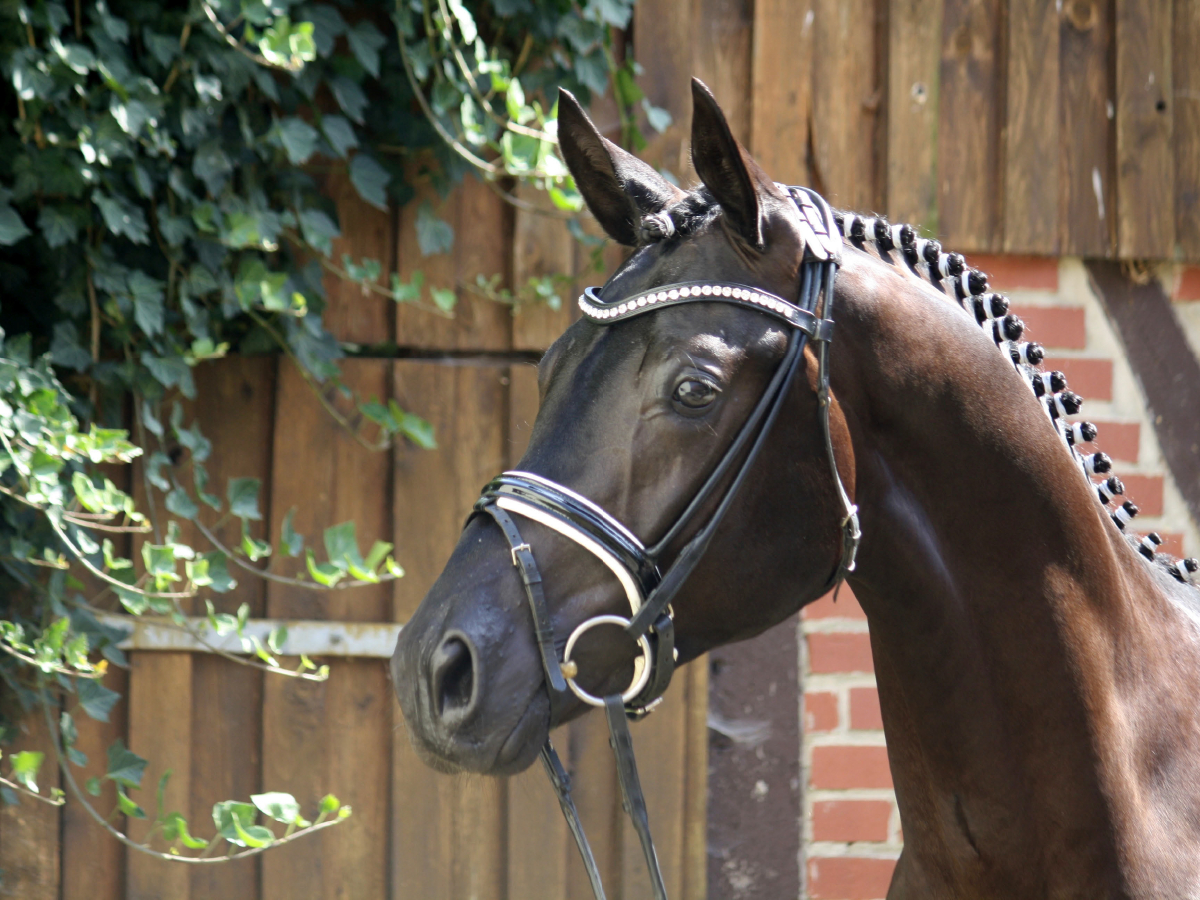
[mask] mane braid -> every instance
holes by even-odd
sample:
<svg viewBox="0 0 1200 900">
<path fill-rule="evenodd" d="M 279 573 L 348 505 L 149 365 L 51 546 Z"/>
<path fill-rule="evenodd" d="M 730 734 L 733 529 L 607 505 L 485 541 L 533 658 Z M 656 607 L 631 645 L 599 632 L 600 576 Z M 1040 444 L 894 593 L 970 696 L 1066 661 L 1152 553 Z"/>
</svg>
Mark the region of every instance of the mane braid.
<svg viewBox="0 0 1200 900">
<path fill-rule="evenodd" d="M 999 350 L 1012 362 L 1038 400 L 1059 437 L 1092 486 L 1095 496 L 1118 529 L 1122 532 L 1139 511 L 1132 501 L 1123 499 L 1124 485 L 1111 471 L 1113 461 L 1102 451 L 1083 455 L 1076 446 L 1096 440 L 1097 427 L 1088 422 L 1068 422 L 1066 417 L 1080 412 L 1083 400 L 1068 388 L 1063 372 L 1044 372 L 1039 368 L 1045 353 L 1041 345 L 1023 340 L 1025 323 L 1009 311 L 1008 297 L 990 291 L 985 273 L 968 267 L 962 254 L 944 252 L 939 241 L 921 238 L 910 224 L 892 225 L 884 218 L 834 210 L 834 216 L 844 241 L 861 250 L 869 243 L 875 247 L 880 259 L 902 267 L 957 302 L 995 342 Z M 1159 564 L 1179 582 L 1200 588 L 1200 563 L 1195 559 L 1179 559 L 1157 551 L 1163 540 L 1156 532 L 1141 536 L 1130 533 L 1125 538 L 1148 562 Z"/>
</svg>

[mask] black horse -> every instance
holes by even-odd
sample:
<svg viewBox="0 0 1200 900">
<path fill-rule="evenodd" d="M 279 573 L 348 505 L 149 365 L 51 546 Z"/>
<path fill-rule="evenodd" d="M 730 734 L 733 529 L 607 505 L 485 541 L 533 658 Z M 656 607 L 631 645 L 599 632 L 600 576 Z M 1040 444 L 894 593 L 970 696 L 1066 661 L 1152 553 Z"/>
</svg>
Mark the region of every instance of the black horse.
<svg viewBox="0 0 1200 900">
<path fill-rule="evenodd" d="M 833 396 L 823 425 L 820 350 L 807 346 L 778 415 L 704 555 L 672 600 L 679 663 L 722 644 L 754 636 L 820 596 L 846 561 L 846 511 L 837 480 L 859 508 L 863 538 L 851 582 L 869 621 L 889 754 L 906 841 L 888 897 L 1200 897 L 1200 596 L 1186 583 L 1196 565 L 1154 553 L 1155 541 L 1122 532 L 1134 510 L 1101 455 L 1081 457 L 1071 445 L 1095 436 L 1090 426 L 1065 422 L 1079 404 L 1058 375 L 1036 372 L 1037 347 L 1019 343 L 1021 325 L 961 259 L 897 226 L 848 214 L 833 307 L 837 330 L 827 349 Z M 607 322 L 588 314 L 557 341 L 539 365 L 541 407 L 521 469 L 588 498 L 648 544 L 662 538 L 716 469 L 721 482 L 691 518 L 699 528 L 722 502 L 739 469 L 719 467 L 753 417 L 792 346 L 793 327 L 744 303 L 694 302 Z M 391 667 L 410 735 L 423 758 L 441 770 L 512 774 L 533 762 L 551 727 L 584 712 L 586 705 L 551 686 L 517 564 L 519 549 L 487 515 L 467 526 L 445 570 L 401 635 Z M 579 188 L 601 226 L 634 253 L 602 289 L 604 300 L 644 297 L 677 282 L 749 286 L 767 296 L 796 302 L 810 236 L 794 193 L 771 181 L 737 143 L 708 90 L 695 81 L 691 152 L 703 186 L 685 193 L 600 136 L 570 95 L 560 97 L 560 143 Z M 600 614 L 627 615 L 627 591 L 599 557 L 544 523 L 518 515 L 520 531 L 537 556 L 557 652 L 578 625 Z M 567 670 L 587 694 L 620 694 L 647 659 L 620 628 L 595 628 L 579 641 Z M 684 551 L 693 534 L 684 528 L 664 550 L 667 563 Z"/>
</svg>

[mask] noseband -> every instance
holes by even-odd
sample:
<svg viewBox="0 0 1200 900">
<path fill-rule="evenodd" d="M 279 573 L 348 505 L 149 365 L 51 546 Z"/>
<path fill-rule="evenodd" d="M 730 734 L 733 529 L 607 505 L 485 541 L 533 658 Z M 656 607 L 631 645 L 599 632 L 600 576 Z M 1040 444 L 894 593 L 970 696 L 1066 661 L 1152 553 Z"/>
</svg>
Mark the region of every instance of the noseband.
<svg viewBox="0 0 1200 900">
<path fill-rule="evenodd" d="M 765 442 L 799 369 L 807 340 L 815 341 L 818 364 L 818 404 L 829 463 L 843 510 L 841 555 L 825 589 L 836 588 L 853 569 L 860 536 L 856 507 L 851 503 L 837 469 L 830 430 L 828 352 L 833 330 L 834 280 L 840 259 L 841 238 L 829 205 L 814 190 L 786 188 L 799 209 L 804 246 L 797 301 L 790 301 L 749 286 L 728 283 L 690 282 L 666 285 L 626 298 L 607 300 L 598 288 L 587 288 L 578 303 L 585 318 L 604 326 L 670 306 L 699 302 L 723 302 L 755 310 L 785 323 L 790 329 L 787 351 L 762 396 L 718 464 L 665 534 L 649 548 L 609 512 L 569 489 L 534 473 L 510 470 L 485 486 L 471 516 L 487 512 L 503 532 L 527 594 L 546 678 L 552 723 L 571 693 L 587 704 L 605 707 L 626 812 L 631 816 L 645 855 L 656 900 L 667 898 L 651 837 L 627 720 L 644 717 L 659 703 L 673 675 L 676 659 L 672 600 L 703 555 Z M 602 615 L 586 619 L 568 636 L 560 656 L 536 561 L 510 513 L 543 524 L 596 556 L 620 581 L 631 608 L 630 616 Z M 580 636 L 599 625 L 621 626 L 639 648 L 630 686 L 620 694 L 596 698 L 577 684 L 578 668 L 570 656 Z M 597 867 L 570 795 L 570 779 L 549 740 L 540 755 L 584 861 L 597 900 L 605 898 Z M 664 568 L 667 551 L 694 525 L 699 512 L 737 465 L 742 460 L 716 508 Z"/>
</svg>

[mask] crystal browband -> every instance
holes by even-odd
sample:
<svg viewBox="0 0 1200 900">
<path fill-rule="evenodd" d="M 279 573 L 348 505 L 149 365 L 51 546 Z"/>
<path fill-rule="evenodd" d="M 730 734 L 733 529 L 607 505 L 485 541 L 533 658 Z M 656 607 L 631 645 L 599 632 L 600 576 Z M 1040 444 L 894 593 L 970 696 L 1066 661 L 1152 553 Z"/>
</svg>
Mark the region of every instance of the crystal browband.
<svg viewBox="0 0 1200 900">
<path fill-rule="evenodd" d="M 578 300 L 579 307 L 585 317 L 598 323 L 610 323 L 635 316 L 654 308 L 699 301 L 717 301 L 741 305 L 775 316 L 817 339 L 828 340 L 832 330 L 832 321 L 818 320 L 815 315 L 775 295 L 753 288 L 736 284 L 715 284 L 703 282 L 674 284 L 664 289 L 655 289 L 631 296 L 617 303 L 605 303 L 600 296 L 601 288 L 587 287 Z"/>
</svg>

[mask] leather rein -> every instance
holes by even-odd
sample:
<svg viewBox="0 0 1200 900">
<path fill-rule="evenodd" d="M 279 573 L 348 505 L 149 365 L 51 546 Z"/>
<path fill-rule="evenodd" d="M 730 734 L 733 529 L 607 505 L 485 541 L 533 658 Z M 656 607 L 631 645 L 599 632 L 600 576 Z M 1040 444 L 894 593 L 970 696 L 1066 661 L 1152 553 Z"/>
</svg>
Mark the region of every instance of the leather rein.
<svg viewBox="0 0 1200 900">
<path fill-rule="evenodd" d="M 841 556 L 826 588 L 836 588 L 853 569 L 861 534 L 855 505 L 849 500 L 836 465 L 830 427 L 828 348 L 833 332 L 834 281 L 840 260 L 841 237 L 829 205 L 815 192 L 806 188 L 785 188 L 798 207 L 805 241 L 798 298 L 793 302 L 748 286 L 727 283 L 691 282 L 666 285 L 620 300 L 606 300 L 598 288 L 587 288 L 578 301 L 583 316 L 605 326 L 669 306 L 698 302 L 724 302 L 755 310 L 783 321 L 791 330 L 786 352 L 760 400 L 713 471 L 663 537 L 648 548 L 612 514 L 568 488 L 531 472 L 505 471 L 484 488 L 471 516 L 487 513 L 503 532 L 529 601 L 549 696 L 551 723 L 572 693 L 586 704 L 604 707 L 616 760 L 624 810 L 630 815 L 646 858 L 655 900 L 667 898 L 651 835 L 627 720 L 643 718 L 660 702 L 675 670 L 674 617 L 671 601 L 703 555 L 764 445 L 799 369 L 807 340 L 814 340 L 818 364 L 818 406 L 828 458 L 843 511 Z M 587 550 L 605 564 L 621 584 L 631 607 L 630 617 L 599 614 L 577 625 L 560 652 L 532 548 L 522 537 L 512 514 L 543 524 Z M 570 658 L 577 641 L 589 629 L 602 625 L 621 627 L 638 644 L 631 685 L 621 693 L 598 698 L 577 685 L 578 667 Z M 605 899 L 599 872 L 571 796 L 571 780 L 549 739 L 540 756 L 586 868 L 596 900 Z M 714 511 L 663 571 L 660 563 L 741 458 L 741 464 Z"/>
</svg>

